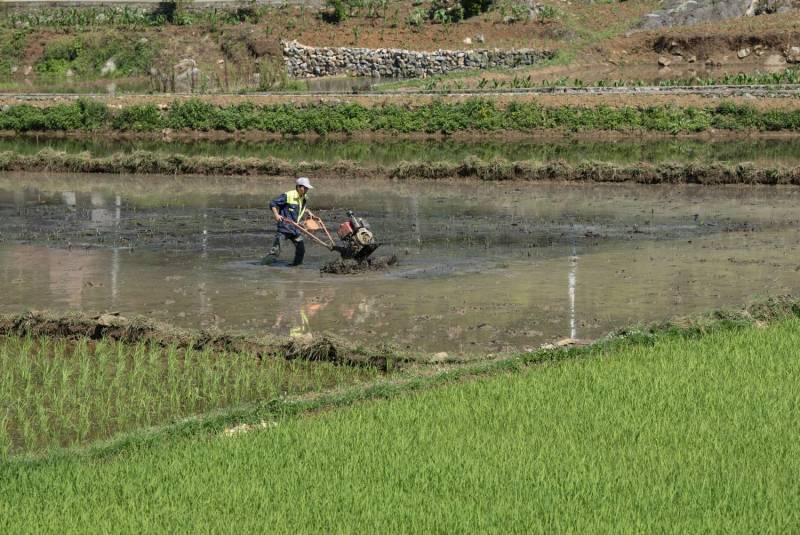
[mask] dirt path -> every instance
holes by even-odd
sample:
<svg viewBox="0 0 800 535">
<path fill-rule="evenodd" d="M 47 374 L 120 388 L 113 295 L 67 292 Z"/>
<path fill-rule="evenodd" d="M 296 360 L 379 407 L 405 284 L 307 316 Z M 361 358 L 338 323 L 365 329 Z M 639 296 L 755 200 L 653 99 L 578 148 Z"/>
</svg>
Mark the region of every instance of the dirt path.
<svg viewBox="0 0 800 535">
<path fill-rule="evenodd" d="M 779 85 L 726 85 L 704 86 L 642 86 L 620 87 L 571 87 L 567 86 L 518 88 L 504 88 L 489 90 L 471 90 L 447 91 L 406 89 L 386 91 L 365 91 L 357 93 L 340 91 L 292 92 L 261 93 L 244 95 L 219 93 L 211 95 L 185 94 L 180 93 L 159 95 L 143 94 L 128 94 L 120 96 L 110 96 L 106 94 L 24 93 L 0 94 L 0 104 L 7 105 L 25 103 L 43 106 L 53 105 L 82 98 L 91 98 L 111 105 L 156 104 L 193 98 L 219 105 L 247 102 L 262 105 L 285 103 L 300 104 L 334 98 L 363 104 L 408 99 L 421 99 L 412 103 L 421 104 L 433 98 L 458 100 L 466 98 L 565 96 L 598 97 L 615 96 L 664 96 L 792 98 L 800 96 L 800 84 Z"/>
</svg>

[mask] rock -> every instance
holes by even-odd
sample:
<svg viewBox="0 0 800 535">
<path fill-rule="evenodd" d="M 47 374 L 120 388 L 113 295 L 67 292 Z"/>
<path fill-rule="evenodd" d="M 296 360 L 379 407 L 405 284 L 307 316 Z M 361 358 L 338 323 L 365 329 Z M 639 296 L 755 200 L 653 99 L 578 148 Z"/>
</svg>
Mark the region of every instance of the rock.
<svg viewBox="0 0 800 535">
<path fill-rule="evenodd" d="M 787 63 L 800 63 L 800 47 L 796 46 L 788 47 L 784 52 L 784 56 Z"/>
<path fill-rule="evenodd" d="M 12 65 L 10 69 L 11 74 L 12 74 L 16 73 L 19 69 L 18 66 L 14 65 Z"/>
<path fill-rule="evenodd" d="M 677 26 L 688 26 L 706 22 L 711 22 L 747 16 L 747 11 L 755 4 L 753 0 L 666 0 L 661 4 L 661 8 L 644 16 L 637 26 L 640 29 L 653 29 Z"/>
<path fill-rule="evenodd" d="M 189 58 L 182 60 L 173 66 L 175 85 L 175 92 L 192 92 L 199 81 L 200 71 L 196 65 L 196 61 L 191 58 Z"/>
<path fill-rule="evenodd" d="M 113 58 L 109 58 L 101 69 L 101 75 L 105 75 L 110 74 L 116 71 L 117 67 L 115 62 Z"/>
<path fill-rule="evenodd" d="M 474 41 L 481 44 L 485 43 L 485 38 L 484 34 L 480 33 L 474 36 Z"/>
<path fill-rule="evenodd" d="M 398 49 L 382 49 L 314 47 L 303 46 L 293 41 L 282 43 L 284 59 L 288 75 L 295 77 L 303 77 L 346 75 L 385 77 L 423 77 L 444 74 L 452 71 L 473 68 L 482 68 L 494 66 L 511 68 L 523 65 L 532 65 L 553 56 L 553 51 L 528 49 L 514 50 L 440 50 L 433 52 L 420 52 Z M 464 42 L 472 42 L 469 37 Z"/>
<path fill-rule="evenodd" d="M 696 57 L 695 55 L 691 55 L 687 58 L 686 59 L 688 63 L 695 63 L 697 58 Z"/>
<path fill-rule="evenodd" d="M 783 55 L 778 54 L 771 54 L 765 58 L 764 63 L 765 66 L 784 66 L 787 62 Z"/>
<path fill-rule="evenodd" d="M 33 71 L 33 67 L 29 65 L 25 67 L 23 73 L 25 76 L 29 76 Z"/>
<path fill-rule="evenodd" d="M 65 76 L 68 78 L 74 77 L 75 74 L 73 70 L 71 69 L 67 69 L 66 73 L 65 71 Z"/>
<path fill-rule="evenodd" d="M 660 56 L 658 59 L 658 65 L 661 67 L 668 67 L 671 63 L 670 59 L 668 57 L 664 56 Z"/>
<path fill-rule="evenodd" d="M 466 45 L 471 45 L 472 43 L 472 39 L 469 37 L 467 37 L 463 39 L 463 43 Z"/>
<path fill-rule="evenodd" d="M 737 55 L 738 59 L 743 59 L 751 55 L 751 49 L 749 48 L 743 48 L 738 50 Z"/>
<path fill-rule="evenodd" d="M 104 327 L 112 327 L 126 322 L 125 318 L 120 316 L 117 314 L 102 314 L 96 318 L 97 325 Z"/>
<path fill-rule="evenodd" d="M 432 362 L 443 362 L 447 360 L 448 356 L 449 356 L 447 352 L 439 352 L 432 355 L 432 356 L 430 360 Z"/>
</svg>

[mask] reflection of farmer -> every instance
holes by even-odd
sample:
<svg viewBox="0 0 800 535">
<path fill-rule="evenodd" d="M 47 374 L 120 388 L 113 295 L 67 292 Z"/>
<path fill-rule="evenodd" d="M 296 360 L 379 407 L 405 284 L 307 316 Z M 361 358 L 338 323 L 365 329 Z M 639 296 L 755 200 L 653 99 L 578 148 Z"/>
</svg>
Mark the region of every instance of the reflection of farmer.
<svg viewBox="0 0 800 535">
<path fill-rule="evenodd" d="M 291 240 L 295 248 L 295 254 L 291 266 L 298 266 L 302 264 L 305 252 L 305 244 L 299 230 L 292 224 L 286 221 L 290 221 L 300 224 L 306 212 L 312 219 L 318 219 L 310 210 L 306 210 L 307 198 L 306 194 L 312 187 L 308 178 L 302 177 L 297 179 L 295 189 L 287 192 L 272 200 L 269 206 L 277 223 L 277 232 L 270 253 L 262 260 L 263 264 L 272 264 L 280 253 L 281 238 Z"/>
<path fill-rule="evenodd" d="M 298 294 L 294 297 L 282 292 L 278 296 L 279 300 L 287 305 L 285 308 L 286 312 L 279 312 L 273 325 L 273 329 L 278 330 L 282 330 L 284 324 L 288 324 L 289 332 L 289 336 L 293 338 L 312 338 L 312 334 L 310 322 L 316 315 L 328 306 L 333 295 L 329 293 L 321 296 L 316 291 L 314 296 L 310 301 L 306 301 L 303 290 L 299 290 Z"/>
</svg>

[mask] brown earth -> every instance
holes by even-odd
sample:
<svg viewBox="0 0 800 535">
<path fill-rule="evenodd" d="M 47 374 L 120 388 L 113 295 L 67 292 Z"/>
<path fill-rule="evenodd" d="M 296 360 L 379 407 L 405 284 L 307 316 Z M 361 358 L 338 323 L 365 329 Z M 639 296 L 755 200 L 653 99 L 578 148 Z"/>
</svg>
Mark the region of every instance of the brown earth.
<svg viewBox="0 0 800 535">
<path fill-rule="evenodd" d="M 761 110 L 779 109 L 792 110 L 800 108 L 800 99 L 793 97 L 781 97 L 758 99 L 746 96 L 709 96 L 697 94 L 535 94 L 508 94 L 482 95 L 482 98 L 490 98 L 499 106 L 505 106 L 512 102 L 536 102 L 545 107 L 567 106 L 588 107 L 606 106 L 611 107 L 631 106 L 636 107 L 659 106 L 697 107 L 714 106 L 723 101 L 749 105 Z M 92 97 L 114 109 L 132 105 L 152 104 L 165 110 L 172 102 L 199 98 L 208 103 L 220 106 L 226 106 L 248 102 L 257 105 L 267 105 L 286 104 L 305 105 L 356 103 L 366 106 L 382 106 L 387 104 L 415 106 L 436 102 L 463 102 L 477 97 L 467 94 L 439 95 L 339 95 L 335 96 L 270 94 L 266 95 L 140 95 L 98 96 Z M 23 104 L 44 107 L 72 102 L 78 97 L 71 96 L 46 96 L 34 98 L 11 95 L 0 95 L 0 106 Z"/>
<path fill-rule="evenodd" d="M 395 254 L 390 256 L 384 256 L 373 258 L 369 258 L 361 262 L 351 259 L 341 259 L 333 261 L 323 265 L 320 269 L 321 273 L 346 275 L 357 274 L 373 271 L 384 271 L 397 264 L 398 259 Z"/>
<path fill-rule="evenodd" d="M 499 9 L 455 24 L 443 25 L 428 21 L 418 29 L 407 24 L 409 13 L 416 8 L 410 1 L 392 2 L 384 15 L 369 16 L 365 11 L 338 24 L 325 23 L 314 9 L 294 7 L 277 8 L 258 24 L 220 25 L 199 22 L 191 26 L 172 26 L 135 29 L 91 29 L 92 33 L 116 33 L 131 39 L 148 38 L 162 49 L 158 62 L 167 65 L 185 58 L 194 58 L 202 72 L 218 80 L 230 79 L 233 88 L 251 77 L 262 59 L 280 57 L 280 40 L 294 40 L 312 46 L 357 46 L 375 48 L 404 48 L 416 50 L 533 47 L 560 50 L 563 56 L 550 64 L 511 71 L 468 73 L 457 77 L 501 79 L 530 75 L 534 81 L 576 77 L 585 81 L 620 79 L 656 80 L 712 72 L 749 72 L 786 66 L 777 59 L 789 46 L 800 46 L 800 15 L 794 12 L 760 16 L 687 27 L 634 32 L 629 31 L 642 16 L 660 5 L 654 0 L 592 4 L 554 1 L 548 3 L 556 9 L 556 17 L 541 21 L 503 23 L 505 11 Z M 78 34 L 82 29 L 31 29 L 19 69 L 12 79 L 22 83 L 26 80 L 35 86 L 35 74 L 24 76 L 25 67 L 34 65 L 41 56 L 47 43 Z M 759 51 L 740 59 L 736 54 L 742 47 L 762 47 Z M 73 88 L 96 87 L 96 80 L 78 80 L 71 83 Z M 658 58 L 666 55 L 671 59 L 669 69 L 657 69 Z M 420 7 L 426 10 L 430 2 L 423 2 Z M 464 44 L 464 38 L 471 38 L 472 44 Z M 480 35 L 486 40 L 482 43 L 476 38 Z"/>
<path fill-rule="evenodd" d="M 467 83 L 484 78 L 490 80 L 509 80 L 527 77 L 536 82 L 564 79 L 588 82 L 620 80 L 654 82 L 695 77 L 718 77 L 727 74 L 781 71 L 792 65 L 786 61 L 785 51 L 793 46 L 800 46 L 800 12 L 790 12 L 682 27 L 645 31 L 629 31 L 623 26 L 586 38 L 583 44 L 562 43 L 552 48 L 571 51 L 570 61 L 561 61 L 554 64 L 504 71 L 463 73 L 457 77 Z M 741 59 L 737 53 L 744 48 L 750 48 L 751 53 Z M 659 58 L 666 58 L 670 64 L 666 69 L 659 65 Z"/>
<path fill-rule="evenodd" d="M 129 319 L 113 314 L 94 316 L 78 313 L 63 315 L 46 312 L 29 312 L 18 315 L 0 315 L 0 336 L 24 336 L 98 340 L 103 338 L 132 344 L 143 343 L 164 347 L 173 346 L 179 349 L 213 350 L 251 355 L 257 358 L 283 358 L 290 360 L 326 361 L 349 366 L 369 366 L 385 371 L 391 367 L 402 363 L 406 360 L 387 348 L 365 348 L 361 345 L 356 349 L 348 342 L 330 334 L 308 339 L 292 338 L 283 339 L 247 336 L 202 330 L 198 331 L 182 329 L 141 317 Z"/>
</svg>

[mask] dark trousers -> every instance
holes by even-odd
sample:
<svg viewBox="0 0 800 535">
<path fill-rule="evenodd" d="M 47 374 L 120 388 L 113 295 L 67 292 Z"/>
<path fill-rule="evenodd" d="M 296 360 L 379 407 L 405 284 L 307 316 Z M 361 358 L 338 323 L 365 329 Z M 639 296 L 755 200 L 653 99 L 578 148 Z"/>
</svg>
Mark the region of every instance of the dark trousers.
<svg viewBox="0 0 800 535">
<path fill-rule="evenodd" d="M 305 253 L 305 243 L 301 235 L 291 235 L 280 232 L 277 232 L 274 239 L 272 247 L 270 250 L 269 254 L 276 257 L 280 256 L 281 246 L 281 239 L 288 240 L 292 242 L 295 248 L 293 261 L 291 265 L 300 265 L 303 261 Z"/>
</svg>

